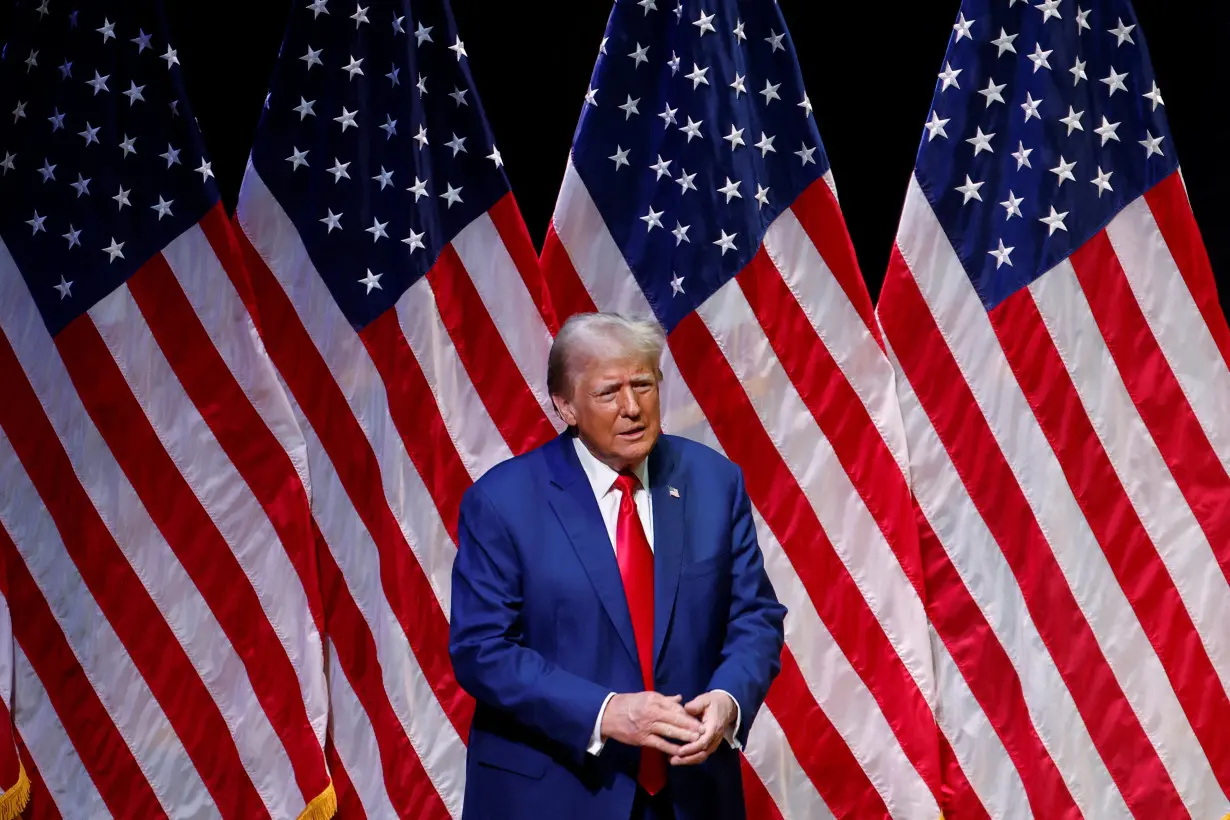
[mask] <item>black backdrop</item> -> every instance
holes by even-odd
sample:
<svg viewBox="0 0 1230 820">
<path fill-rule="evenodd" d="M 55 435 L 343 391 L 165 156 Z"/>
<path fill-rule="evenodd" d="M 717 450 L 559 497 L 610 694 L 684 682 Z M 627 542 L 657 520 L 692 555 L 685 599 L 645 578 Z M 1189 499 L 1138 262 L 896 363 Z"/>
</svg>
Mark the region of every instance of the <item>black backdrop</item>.
<svg viewBox="0 0 1230 820">
<path fill-rule="evenodd" d="M 878 293 L 935 82 L 959 4 L 958 0 L 779 0 L 791 31 L 859 261 L 874 299 Z M 469 56 L 471 69 L 531 236 L 539 248 L 551 213 L 583 97 L 610 8 L 610 0 L 452 0 L 453 10 Z M 1230 310 L 1230 213 L 1225 196 L 1230 187 L 1230 120 L 1225 111 L 1230 95 L 1230 5 L 1216 0 L 1136 0 L 1135 7 L 1153 58 L 1189 195 L 1217 276 L 1223 309 Z M 168 0 L 167 13 L 193 107 L 202 128 L 228 210 L 234 203 L 288 13 L 308 0 Z"/>
</svg>

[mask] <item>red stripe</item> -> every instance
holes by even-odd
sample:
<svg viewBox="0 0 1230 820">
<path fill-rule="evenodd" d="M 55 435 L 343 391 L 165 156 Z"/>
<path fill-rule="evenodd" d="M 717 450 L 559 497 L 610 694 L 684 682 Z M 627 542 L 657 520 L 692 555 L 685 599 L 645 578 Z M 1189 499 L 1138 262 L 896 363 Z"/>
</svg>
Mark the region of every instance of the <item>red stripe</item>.
<svg viewBox="0 0 1230 820">
<path fill-rule="evenodd" d="M 939 754 L 942 777 L 941 797 L 939 803 L 941 810 L 941 817 L 956 818 L 963 820 L 978 820 L 989 818 L 989 814 L 967 778 L 946 736 L 937 730 L 939 741 Z"/>
<path fill-rule="evenodd" d="M 880 329 L 876 320 L 870 296 L 858 265 L 857 258 L 847 230 L 845 220 L 835 195 L 825 180 L 817 179 L 796 198 L 790 209 L 797 219 L 879 346 L 884 347 Z"/>
<path fill-rule="evenodd" d="M 76 753 L 111 813 L 117 816 L 167 817 L 150 786 L 82 668 L 52 612 L 5 527 L 0 526 L 0 561 L 6 566 L 9 588 L 8 599 L 16 616 L 12 620 L 14 636 L 44 687 Z M 47 441 L 46 418 L 40 423 L 28 415 L 33 411 L 40 415 L 28 402 L 37 402 L 20 372 L 10 374 L 11 350 L 4 336 L 0 333 L 0 371 L 5 375 L 6 401 L 0 403 L 0 424 L 12 445 L 27 451 L 40 444 L 37 453 L 43 465 L 25 465 L 46 503 L 63 509 L 71 506 L 74 517 L 56 522 L 68 539 L 106 528 L 71 473 L 60 473 L 68 461 L 56 441 Z M 113 584 L 125 584 L 126 564 L 113 570 Z M 26 445 L 18 445 L 13 433 L 24 429 Z M 64 481 L 46 486 L 45 482 L 52 474 Z M 100 537 L 90 548 L 105 549 Z M 27 426 L 12 426 L 16 420 Z"/>
<path fill-rule="evenodd" d="M 334 816 L 340 820 L 366 820 L 366 814 L 356 792 L 333 743 L 332 734 L 326 735 L 325 755 L 334 786 L 338 809 Z"/>
<path fill-rule="evenodd" d="M 747 820 L 783 820 L 782 815 L 758 776 L 745 757 L 740 755 L 740 770 L 744 796 L 745 809 Z"/>
<path fill-rule="evenodd" d="M 62 820 L 62 817 L 43 778 L 19 733 L 15 737 L 18 755 L 30 781 L 30 800 L 22 816 L 26 820 Z"/>
<path fill-rule="evenodd" d="M 557 319 L 561 324 L 570 316 L 577 313 L 593 312 L 597 309 L 591 297 L 577 273 L 567 252 L 551 223 L 548 227 L 540 259 L 540 263 L 548 288 Z"/>
<path fill-rule="evenodd" d="M 541 269 L 525 224 L 511 191 L 500 199 L 488 212 L 505 247 L 513 261 L 544 323 L 553 336 L 558 332 L 559 327 L 547 288 L 547 283 Z"/>
<path fill-rule="evenodd" d="M 937 632 L 1006 751 L 1021 779 L 1034 817 L 1080 819 L 1081 814 L 1052 758 L 1038 736 L 1024 698 L 1020 679 L 1001 643 L 965 585 L 921 510 L 915 510 L 928 595 L 928 619 Z M 956 817 L 966 817 L 967 806 L 954 789 L 953 797 L 945 802 L 946 815 Z M 945 781 L 950 779 L 946 768 Z"/>
<path fill-rule="evenodd" d="M 1145 199 L 1164 240 L 1222 356 L 1226 366 L 1230 368 L 1230 327 L 1219 303 L 1216 283 L 1205 246 L 1178 171 L 1176 171 L 1145 193 Z"/>
<path fill-rule="evenodd" d="M 1213 550 L 1225 576 L 1230 581 L 1230 477 L 1213 448 L 1172 371 L 1136 299 L 1107 234 L 1103 230 L 1071 255 L 1071 262 L 1094 317 L 1131 398 Z"/>
<path fill-rule="evenodd" d="M 451 244 L 446 246 L 427 275 L 441 317 L 460 359 L 489 415 L 513 453 L 521 454 L 554 438 L 556 432 L 526 382 L 493 321 L 467 270 Z"/>
<path fill-rule="evenodd" d="M 789 646 L 783 648 L 781 672 L 770 688 L 765 702 L 780 726 L 800 766 L 835 817 L 865 818 L 888 817 L 888 810 L 882 798 L 844 740 L 815 700 L 808 688 Z"/>
<path fill-rule="evenodd" d="M 460 737 L 467 738 L 474 704 L 455 681 L 447 648 L 448 622 L 437 603 L 432 588 L 387 503 L 378 462 L 370 444 L 320 354 L 299 319 L 288 296 L 241 229 L 234 232 L 239 242 L 262 316 L 265 347 L 324 448 L 356 512 L 373 538 L 380 555 L 379 565 L 384 592 L 409 641 L 425 677 Z M 207 227 L 206 232 L 215 248 L 214 236 Z"/>
<path fill-rule="evenodd" d="M 1131 809 L 1140 817 L 1186 817 L 1186 811 L 1169 777 L 1109 667 L 988 424 L 982 414 L 899 250 L 894 246 L 879 311 L 883 326 L 908 378 L 958 471 L 965 487 L 1009 563 L 1034 621 L 1090 732 L 1095 745 Z"/>
</svg>

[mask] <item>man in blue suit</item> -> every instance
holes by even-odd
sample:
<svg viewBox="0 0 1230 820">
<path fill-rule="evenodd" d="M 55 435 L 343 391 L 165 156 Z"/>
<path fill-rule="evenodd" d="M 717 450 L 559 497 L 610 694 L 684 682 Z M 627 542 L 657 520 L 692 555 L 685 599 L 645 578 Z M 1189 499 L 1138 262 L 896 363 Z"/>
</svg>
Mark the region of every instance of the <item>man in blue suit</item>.
<svg viewBox="0 0 1230 820">
<path fill-rule="evenodd" d="M 545 445 L 494 467 L 469 489 L 461 503 L 459 549 L 453 570 L 450 650 L 457 680 L 478 701 L 469 740 L 464 810 L 465 820 L 607 820 L 744 818 L 738 751 L 780 665 L 784 612 L 765 573 L 741 472 L 733 463 L 703 445 L 660 433 L 659 364 L 665 341 L 659 325 L 606 313 L 570 317 L 554 341 L 548 363 L 548 392 L 569 430 Z"/>
</svg>

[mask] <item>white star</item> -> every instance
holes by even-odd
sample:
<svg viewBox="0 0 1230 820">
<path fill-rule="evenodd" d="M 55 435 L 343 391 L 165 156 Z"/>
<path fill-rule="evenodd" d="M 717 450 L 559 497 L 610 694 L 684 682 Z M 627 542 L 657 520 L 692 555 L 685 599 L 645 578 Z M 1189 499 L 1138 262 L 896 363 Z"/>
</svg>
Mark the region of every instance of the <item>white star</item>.
<svg viewBox="0 0 1230 820">
<path fill-rule="evenodd" d="M 656 0 L 638 0 L 637 4 L 643 8 L 644 12 L 644 16 L 647 16 L 650 10 L 657 10 Z"/>
<path fill-rule="evenodd" d="M 676 7 L 673 11 L 677 18 L 677 22 L 681 21 L 683 10 L 683 5 L 682 0 L 679 0 Z"/>
<path fill-rule="evenodd" d="M 686 78 L 693 81 L 694 86 L 694 90 L 701 84 L 709 85 L 706 75 L 709 67 L 701 69 L 695 62 L 693 72 L 685 75 Z"/>
<path fill-rule="evenodd" d="M 1153 82 L 1151 91 L 1143 94 L 1143 97 L 1152 101 L 1152 110 L 1155 111 L 1158 105 L 1165 105 L 1156 82 Z"/>
<path fill-rule="evenodd" d="M 345 163 L 341 163 L 339 158 L 335 157 L 335 162 L 332 168 L 326 170 L 334 175 L 336 185 L 344 177 L 350 180 L 350 176 L 347 170 L 350 162 Z"/>
<path fill-rule="evenodd" d="M 732 32 L 737 41 L 741 42 L 746 41 L 745 27 L 745 23 L 738 19 L 736 25 Z"/>
<path fill-rule="evenodd" d="M 1146 139 L 1137 143 L 1146 148 L 1147 152 L 1146 159 L 1152 157 L 1154 153 L 1165 156 L 1160 146 L 1161 142 L 1166 138 L 1163 136 L 1154 137 L 1148 129 L 1146 132 Z"/>
<path fill-rule="evenodd" d="M 1033 100 L 1031 93 L 1027 92 L 1027 97 L 1025 102 L 1020 105 L 1025 113 L 1025 123 L 1032 117 L 1041 119 L 1038 109 L 1044 100 L 1041 99 Z"/>
<path fill-rule="evenodd" d="M 777 90 L 781 84 L 770 84 L 766 79 L 765 89 L 757 93 L 764 95 L 766 107 L 772 100 L 776 99 L 780 100 Z"/>
<path fill-rule="evenodd" d="M 400 85 L 399 76 L 400 68 L 396 66 L 392 66 L 390 71 L 383 76 L 390 80 L 391 87 L 395 87 Z"/>
<path fill-rule="evenodd" d="M 62 300 L 71 296 L 71 287 L 73 283 L 72 281 L 66 281 L 64 277 L 61 275 L 59 284 L 55 285 L 54 287 L 60 294 Z"/>
<path fill-rule="evenodd" d="M 45 157 L 43 165 L 38 171 L 42 176 L 44 183 L 55 180 L 54 170 L 58 166 L 54 164 L 50 164 Z M 13 170 L 12 158 L 16 155 L 6 152 L 6 156 L 4 160 L 0 162 L 0 168 L 4 168 L 5 172 Z"/>
<path fill-rule="evenodd" d="M 716 13 L 706 16 L 702 10 L 698 19 L 692 23 L 699 28 L 699 33 L 698 38 L 703 38 L 704 33 L 708 32 L 712 32 L 716 33 L 712 22 Z"/>
<path fill-rule="evenodd" d="M 988 85 L 986 89 L 977 91 L 986 98 L 986 106 L 989 107 L 994 101 L 1005 103 L 1001 93 L 1004 88 L 1006 88 L 1006 84 L 995 85 L 993 78 L 988 77 Z"/>
<path fill-rule="evenodd" d="M 384 190 L 385 187 L 392 184 L 393 171 L 387 171 L 382 164 L 380 173 L 372 177 L 371 180 L 380 182 L 380 190 Z"/>
<path fill-rule="evenodd" d="M 1076 161 L 1069 163 L 1065 161 L 1062 155 L 1059 156 L 1059 166 L 1048 170 L 1058 176 L 1057 188 L 1062 186 L 1063 181 L 1067 180 L 1076 181 L 1072 171 L 1076 164 Z"/>
<path fill-rule="evenodd" d="M 72 77 L 72 62 L 65 59 L 59 68 L 62 75 L 62 79 L 67 79 Z"/>
<path fill-rule="evenodd" d="M 420 179 L 416 176 L 414 185 L 405 190 L 414 194 L 416 203 L 423 196 L 427 195 L 426 185 L 426 181 Z"/>
<path fill-rule="evenodd" d="M 687 143 L 689 143 L 693 137 L 699 137 L 703 139 L 703 135 L 701 135 L 700 130 L 703 120 L 694 122 L 689 115 L 687 125 L 680 128 L 679 130 L 687 135 Z"/>
<path fill-rule="evenodd" d="M 984 134 L 979 126 L 976 130 L 976 136 L 964 140 L 974 147 L 974 156 L 976 157 L 983 149 L 993 154 L 994 152 L 990 145 L 990 141 L 996 133 Z"/>
<path fill-rule="evenodd" d="M 81 233 L 81 229 L 74 229 L 73 225 L 70 222 L 69 231 L 61 236 L 68 242 L 68 250 L 80 246 L 80 242 L 79 237 Z"/>
<path fill-rule="evenodd" d="M 1115 69 L 1111 65 L 1110 70 L 1110 76 L 1099 81 L 1109 86 L 1108 97 L 1113 96 L 1116 90 L 1127 90 L 1126 86 L 1123 81 L 1128 75 L 1127 71 L 1121 74 L 1116 73 Z"/>
<path fill-rule="evenodd" d="M 26 118 L 25 109 L 27 102 L 19 100 L 16 104 L 16 106 L 13 112 L 14 118 L 14 123 L 16 123 L 19 119 Z"/>
<path fill-rule="evenodd" d="M 1067 116 L 1058 120 L 1068 126 L 1068 137 L 1072 134 L 1073 130 L 1085 130 L 1080 121 L 1084 111 L 1076 113 L 1071 105 Z"/>
<path fill-rule="evenodd" d="M 14 160 L 18 154 L 6 151 L 4 159 L 0 161 L 0 169 L 3 169 L 3 175 L 6 176 L 9 171 L 15 171 Z M 48 177 L 47 173 L 40 171 L 40 173 L 44 173 L 44 182 L 46 182 Z M 44 161 L 44 169 L 48 168 L 46 158 Z M 53 170 L 56 166 L 52 165 L 49 170 Z M 54 180 L 54 174 L 50 177 Z"/>
<path fill-rule="evenodd" d="M 1034 63 L 1033 73 L 1037 73 L 1039 69 L 1044 67 L 1049 70 L 1051 67 L 1047 59 L 1053 50 L 1042 50 L 1039 42 L 1035 48 L 1035 52 L 1027 57 Z"/>
<path fill-rule="evenodd" d="M 59 112 L 57 106 L 54 110 L 55 112 L 53 116 L 47 118 L 52 127 L 53 133 L 64 127 L 64 119 L 66 115 Z"/>
<path fill-rule="evenodd" d="M 370 23 L 367 14 L 368 7 L 364 7 L 356 5 L 356 12 L 348 18 L 356 21 L 356 30 L 364 23 Z"/>
<path fill-rule="evenodd" d="M 151 39 L 152 35 L 144 33 L 143 29 L 139 29 L 139 35 L 135 38 L 131 39 L 130 42 L 138 46 L 138 54 L 143 53 L 144 50 L 151 47 Z"/>
<path fill-rule="evenodd" d="M 740 93 L 746 93 L 745 86 L 745 75 L 741 75 L 736 72 L 734 81 L 729 86 L 734 90 L 736 99 L 738 99 Z"/>
<path fill-rule="evenodd" d="M 416 86 L 420 96 L 426 95 L 428 93 L 425 86 L 426 82 L 426 77 L 420 74 L 417 81 Z"/>
<path fill-rule="evenodd" d="M 1098 189 L 1098 194 L 1099 200 L 1104 190 L 1114 192 L 1109 180 L 1114 172 L 1103 172 L 1099 165 L 1096 179 L 1091 180 L 1091 184 L 1095 185 Z"/>
<path fill-rule="evenodd" d="M 629 149 L 623 149 L 617 144 L 615 154 L 607 158 L 615 163 L 615 171 L 618 171 L 621 166 L 628 166 L 630 164 L 627 158 L 629 153 Z"/>
<path fill-rule="evenodd" d="M 794 155 L 800 157 L 802 165 L 804 166 L 809 163 L 815 164 L 815 161 L 812 156 L 816 150 L 816 147 L 808 148 L 805 142 L 801 144 L 801 150 L 794 152 Z"/>
<path fill-rule="evenodd" d="M 306 54 L 298 59 L 307 62 L 307 72 L 315 65 L 323 65 L 323 61 L 320 59 L 320 55 L 323 49 L 314 50 L 309 46 Z"/>
<path fill-rule="evenodd" d="M 391 23 L 394 36 L 398 34 L 404 34 L 405 32 L 403 25 L 405 18 L 404 14 L 403 16 L 395 16 Z"/>
<path fill-rule="evenodd" d="M 332 120 L 341 124 L 343 134 L 348 127 L 357 127 L 356 117 L 357 113 L 357 109 L 353 112 L 348 111 L 344 105 L 343 107 L 342 114 Z"/>
<path fill-rule="evenodd" d="M 672 76 L 678 73 L 680 66 L 680 59 L 674 51 L 672 51 L 672 58 L 666 64 L 671 68 Z"/>
<path fill-rule="evenodd" d="M 115 39 L 115 35 L 114 30 L 115 24 L 109 21 L 109 18 L 104 18 L 104 25 L 95 31 L 103 35 L 103 42 L 106 42 L 110 39 Z"/>
<path fill-rule="evenodd" d="M 117 243 L 112 236 L 111 240 L 111 244 L 102 250 L 110 256 L 109 262 L 113 264 L 117 257 L 121 259 L 125 258 L 122 249 L 125 243 L 121 242 Z"/>
<path fill-rule="evenodd" d="M 1090 24 L 1086 21 L 1091 11 L 1087 10 L 1082 10 L 1078 5 L 1075 19 L 1078 27 L 1078 34 L 1082 29 L 1087 30 L 1091 30 Z"/>
<path fill-rule="evenodd" d="M 950 86 L 954 86 L 959 89 L 960 87 L 957 81 L 957 77 L 964 69 L 952 69 L 949 63 L 946 60 L 944 70 L 937 76 L 942 82 L 941 92 L 947 90 Z"/>
<path fill-rule="evenodd" d="M 366 276 L 358 280 L 358 283 L 366 287 L 365 294 L 370 294 L 373 289 L 383 289 L 379 282 L 384 274 L 374 274 L 369 267 L 366 271 Z"/>
<path fill-rule="evenodd" d="M 933 110 L 929 121 L 925 123 L 925 127 L 928 132 L 928 142 L 932 141 L 937 135 L 946 138 L 948 138 L 944 126 L 951 120 L 939 118 L 937 113 Z"/>
<path fill-rule="evenodd" d="M 1006 51 L 1016 52 L 1013 42 L 1020 34 L 1008 35 L 1005 29 L 1001 27 L 1000 36 L 990 42 L 998 48 L 997 57 L 1003 55 Z"/>
<path fill-rule="evenodd" d="M 397 120 L 392 119 L 390 115 L 386 114 L 386 122 L 378 127 L 386 132 L 386 141 L 396 134 L 396 128 Z"/>
<path fill-rule="evenodd" d="M 1022 217 L 1022 213 L 1019 207 L 1024 200 L 1024 197 L 1016 197 L 1011 189 L 1007 200 L 998 204 L 1006 208 L 1007 213 L 1006 220 L 1011 219 L 1013 216 Z"/>
<path fill-rule="evenodd" d="M 971 198 L 981 201 L 981 197 L 978 191 L 986 182 L 973 182 L 967 174 L 963 186 L 958 186 L 955 190 L 964 196 L 963 204 L 968 203 Z"/>
<path fill-rule="evenodd" d="M 293 152 L 292 156 L 286 158 L 287 161 L 292 163 L 292 171 L 296 170 L 301 166 L 307 166 L 309 165 L 306 159 L 307 149 L 301 152 L 296 147 L 292 147 Z"/>
<path fill-rule="evenodd" d="M 628 95 L 625 103 L 616 107 L 625 112 L 625 120 L 628 120 L 634 114 L 639 114 L 638 106 L 640 98 L 633 99 Z"/>
<path fill-rule="evenodd" d="M 381 238 L 387 238 L 387 233 L 385 229 L 389 222 L 380 223 L 377 219 L 373 218 L 373 225 L 367 229 L 363 230 L 373 235 L 373 244 Z"/>
<path fill-rule="evenodd" d="M 348 64 L 342 67 L 342 70 L 347 72 L 351 81 L 357 73 L 359 75 L 364 75 L 364 73 L 360 66 L 364 58 L 359 58 L 356 60 L 352 55 Z"/>
<path fill-rule="evenodd" d="M 429 144 L 424 125 L 420 125 L 417 132 L 413 138 L 413 139 L 419 143 L 419 147 L 420 149 Z"/>
<path fill-rule="evenodd" d="M 731 132 L 726 136 L 723 139 L 730 142 L 732 151 L 739 146 L 746 144 L 742 137 L 743 129 L 736 129 L 732 123 L 731 128 Z"/>
<path fill-rule="evenodd" d="M 456 37 L 454 45 L 447 47 L 456 54 L 459 63 L 462 57 L 469 57 L 462 42 L 459 37 Z"/>
<path fill-rule="evenodd" d="M 811 116 L 813 109 L 806 92 L 801 103 L 796 104 L 805 109 L 805 117 Z"/>
<path fill-rule="evenodd" d="M 111 198 L 117 202 L 117 211 L 122 211 L 123 206 L 130 206 L 129 195 L 132 189 L 124 189 L 121 185 L 117 194 Z"/>
<path fill-rule="evenodd" d="M 453 157 L 455 157 L 462 152 L 468 153 L 468 150 L 463 146 L 467 138 L 463 137 L 458 137 L 453 131 L 451 140 L 445 143 L 445 146 L 453 150 Z"/>
<path fill-rule="evenodd" d="M 663 119 L 666 126 L 669 127 L 670 125 L 677 124 L 676 116 L 677 108 L 671 108 L 667 103 L 665 110 L 657 116 Z"/>
<path fill-rule="evenodd" d="M 674 181 L 681 186 L 681 196 L 689 190 L 697 190 L 693 181 L 697 174 L 688 174 L 685 169 L 681 169 L 681 176 Z"/>
<path fill-rule="evenodd" d="M 1034 7 L 1043 12 L 1043 21 L 1044 25 L 1051 17 L 1062 19 L 1062 17 L 1058 11 L 1058 7 L 1063 0 L 1043 0 L 1043 2 Z"/>
<path fill-rule="evenodd" d="M 647 232 L 652 231 L 653 227 L 662 227 L 661 219 L 662 211 L 654 211 L 650 205 L 647 215 L 640 217 L 640 220 L 647 224 Z"/>
<path fill-rule="evenodd" d="M 725 231 L 721 230 L 719 239 L 714 241 L 713 244 L 718 245 L 721 249 L 721 254 L 723 257 L 728 250 L 736 250 L 735 241 L 737 234 L 733 234 L 727 235 Z"/>
<path fill-rule="evenodd" d="M 741 183 L 738 181 L 733 181 L 727 176 L 725 185 L 717 188 L 717 192 L 726 195 L 726 204 L 729 204 L 732 198 L 743 198 L 738 190 Z"/>
<path fill-rule="evenodd" d="M 214 176 L 211 163 L 202 160 L 201 166 L 193 171 L 202 175 L 202 183 L 204 184 L 207 180 L 209 178 Z"/>
<path fill-rule="evenodd" d="M 766 156 L 768 152 L 777 152 L 773 145 L 776 136 L 767 136 L 762 130 L 761 138 L 753 147 L 760 149 L 762 153 L 762 159 Z"/>
<path fill-rule="evenodd" d="M 987 253 L 996 259 L 996 269 L 998 269 L 1005 263 L 1012 267 L 1012 263 L 1009 255 L 1014 249 L 1014 247 L 1005 247 L 1002 238 L 998 240 L 998 248 Z"/>
<path fill-rule="evenodd" d="M 1068 231 L 1063 221 L 1069 213 L 1067 211 L 1058 213 L 1052 204 L 1049 216 L 1040 218 L 1039 221 L 1047 225 L 1049 229 L 1048 236 L 1052 235 L 1057 230 Z"/>
<path fill-rule="evenodd" d="M 634 59 L 634 71 L 642 62 L 648 62 L 647 53 L 649 49 L 649 46 L 642 47 L 637 41 L 635 50 L 627 55 L 629 57 Z"/>
<path fill-rule="evenodd" d="M 956 36 L 954 43 L 959 41 L 964 37 L 969 38 L 972 42 L 973 38 L 970 29 L 975 20 L 966 20 L 963 13 L 960 13 L 958 22 L 953 26 Z"/>
<path fill-rule="evenodd" d="M 414 33 L 416 38 L 416 46 L 421 46 L 425 42 L 434 42 L 434 41 L 430 34 L 434 27 L 425 27 L 421 21 L 418 24 Z"/>
<path fill-rule="evenodd" d="M 590 85 L 587 90 L 584 100 L 584 104 L 597 106 L 596 97 L 598 90 Z"/>
<path fill-rule="evenodd" d="M 401 240 L 401 242 L 408 245 L 411 256 L 416 249 L 425 249 L 425 244 L 422 242 L 426 232 L 414 232 L 411 228 L 409 236 Z"/>
<path fill-rule="evenodd" d="M 85 145 L 87 146 L 92 143 L 98 143 L 97 134 L 101 127 L 91 127 L 87 120 L 85 131 L 79 132 L 77 134 L 85 139 Z"/>
<path fill-rule="evenodd" d="M 38 65 L 37 58 L 39 52 L 33 49 L 31 49 L 27 58 L 24 62 L 27 66 L 27 73 L 29 73 L 32 69 Z"/>
<path fill-rule="evenodd" d="M 673 161 L 664 160 L 659 153 L 657 156 L 657 162 L 649 167 L 652 170 L 656 172 L 655 181 L 659 180 L 664 176 L 669 176 L 669 167 Z"/>
<path fill-rule="evenodd" d="M 675 228 L 671 233 L 676 239 L 676 245 L 678 246 L 683 242 L 687 241 L 690 245 L 690 240 L 686 235 L 691 225 L 682 225 L 678 220 Z"/>
<path fill-rule="evenodd" d="M 44 224 L 46 217 L 38 214 L 37 210 L 35 210 L 32 219 L 24 223 L 32 227 L 32 235 L 36 234 L 39 232 L 45 232 Z"/>
<path fill-rule="evenodd" d="M 334 214 L 330 207 L 327 211 L 327 216 L 319 220 L 319 221 L 327 226 L 327 233 L 331 233 L 333 229 L 342 229 L 341 220 L 344 214 Z"/>
<path fill-rule="evenodd" d="M 676 273 L 670 281 L 672 289 L 672 299 L 674 295 L 684 293 L 683 282 L 683 277 L 681 277 Z"/>
<path fill-rule="evenodd" d="M 458 108 L 464 106 L 468 107 L 468 103 L 465 98 L 466 94 L 468 93 L 468 89 L 460 89 L 455 86 L 454 92 L 451 92 L 447 95 L 454 100 Z"/>
<path fill-rule="evenodd" d="M 1077 57 L 1072 68 L 1068 70 L 1074 77 L 1074 87 L 1079 84 L 1079 81 L 1088 79 L 1085 69 L 1087 63 L 1081 60 Z"/>
<path fill-rule="evenodd" d="M 167 50 L 160 58 L 166 61 L 168 70 L 174 65 L 180 65 L 177 55 L 177 51 L 169 46 Z"/>
<path fill-rule="evenodd" d="M 142 92 L 145 87 L 144 85 L 138 86 L 133 82 L 130 81 L 130 89 L 121 93 L 125 96 L 129 98 L 130 106 L 134 105 L 136 101 L 145 101 Z"/>
<path fill-rule="evenodd" d="M 460 193 L 463 187 L 459 187 L 455 189 L 450 184 L 446 184 L 447 189 L 445 193 L 440 195 L 440 197 L 446 200 L 450 209 L 455 202 L 463 202 Z"/>
<path fill-rule="evenodd" d="M 110 75 L 104 75 L 100 76 L 98 71 L 95 70 L 93 79 L 86 81 L 86 84 L 90 86 L 94 89 L 94 97 L 101 91 L 109 91 L 106 82 L 109 78 Z"/>
<path fill-rule="evenodd" d="M 328 14 L 327 6 L 328 0 L 315 0 L 308 6 L 306 8 L 314 13 L 314 19 L 318 18 L 321 13 Z"/>
<path fill-rule="evenodd" d="M 49 12 L 49 0 L 42 0 L 41 4 L 34 10 L 40 15 L 40 19 L 46 16 Z"/>
<path fill-rule="evenodd" d="M 757 190 L 754 197 L 758 203 L 758 210 L 761 209 L 768 204 L 768 195 L 770 188 L 757 184 Z"/>
<path fill-rule="evenodd" d="M 174 149 L 169 142 L 167 151 L 159 155 L 162 159 L 166 160 L 168 170 L 172 165 L 181 164 L 179 159 L 180 149 Z"/>
<path fill-rule="evenodd" d="M 771 45 L 771 53 L 780 50 L 785 50 L 782 41 L 784 38 L 785 34 L 777 34 L 774 29 L 771 29 L 771 35 L 763 40 Z"/>
<path fill-rule="evenodd" d="M 70 187 L 74 188 L 77 192 L 77 198 L 79 198 L 83 195 L 89 195 L 88 186 L 91 181 L 89 178 L 84 178 L 79 172 L 77 182 L 70 183 Z"/>
<path fill-rule="evenodd" d="M 486 158 L 492 160 L 496 168 L 499 168 L 503 166 L 502 156 L 494 144 L 492 146 L 492 153 L 486 156 Z"/>
<path fill-rule="evenodd" d="M 1103 146 L 1110 140 L 1120 141 L 1120 138 L 1116 135 L 1116 130 L 1121 123 L 1120 122 L 1110 123 L 1104 115 L 1102 125 L 1093 131 L 1103 139 L 1101 143 Z"/>
<path fill-rule="evenodd" d="M 174 200 L 169 201 L 165 201 L 160 194 L 158 203 L 150 208 L 158 212 L 158 216 L 159 222 L 164 216 L 173 215 L 170 207 Z"/>
<path fill-rule="evenodd" d="M 1117 47 L 1122 45 L 1126 42 L 1134 44 L 1134 41 L 1130 33 L 1136 27 L 1135 24 L 1125 26 L 1121 18 L 1118 18 L 1118 24 L 1116 28 L 1107 31 L 1116 37 L 1117 41 Z"/>
</svg>

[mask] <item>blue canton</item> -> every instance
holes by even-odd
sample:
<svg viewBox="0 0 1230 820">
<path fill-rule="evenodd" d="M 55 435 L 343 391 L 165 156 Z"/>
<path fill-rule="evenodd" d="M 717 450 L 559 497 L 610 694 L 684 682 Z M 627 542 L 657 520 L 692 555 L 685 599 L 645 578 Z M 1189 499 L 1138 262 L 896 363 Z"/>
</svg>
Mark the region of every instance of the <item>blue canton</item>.
<svg viewBox="0 0 1230 820">
<path fill-rule="evenodd" d="M 612 13 L 585 99 L 573 146 L 573 163 L 660 322 L 668 331 L 736 274 L 756 255 L 768 225 L 808 186 L 823 176 L 829 167 L 785 22 L 776 4 L 765 0 L 618 0 Z"/>
<path fill-rule="evenodd" d="M 1013 0 L 966 0 L 954 28 L 917 159 L 916 176 L 988 311 L 1062 261 L 1103 228 L 1124 207 L 1179 167 L 1142 33 L 1128 0 Z"/>
<path fill-rule="evenodd" d="M 20 270 L 52 335 L 121 285 L 184 230 L 199 221 L 219 199 L 197 126 L 186 102 L 176 50 L 168 43 L 161 17 L 143 4 L 116 1 L 75 4 L 64 0 L 23 1 L 11 12 L 14 24 L 0 50 L 0 237 Z"/>
<path fill-rule="evenodd" d="M 367 0 L 296 0 L 253 151 L 252 163 L 295 225 L 313 263 L 352 326 L 358 331 L 393 306 L 406 290 L 428 272 L 446 245 L 467 225 L 510 191 L 469 71 L 468 56 L 447 3 Z"/>
</svg>

